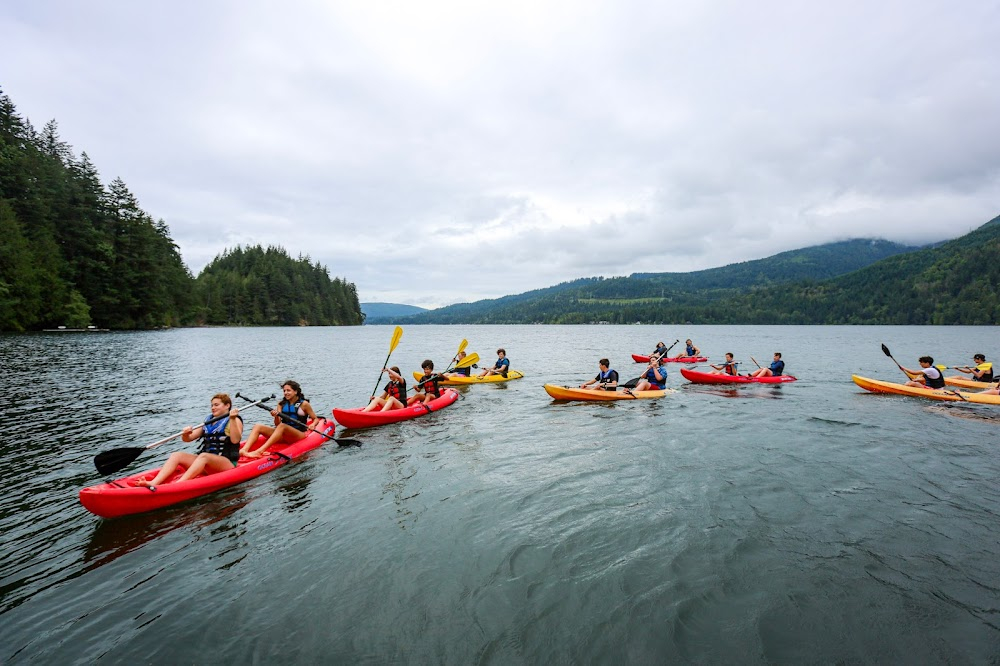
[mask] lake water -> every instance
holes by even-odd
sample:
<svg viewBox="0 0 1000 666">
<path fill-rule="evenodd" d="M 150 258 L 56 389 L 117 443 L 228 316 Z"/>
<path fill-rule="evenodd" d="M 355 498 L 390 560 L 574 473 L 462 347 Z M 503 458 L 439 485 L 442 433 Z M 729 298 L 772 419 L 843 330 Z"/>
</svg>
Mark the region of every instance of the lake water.
<svg viewBox="0 0 1000 666">
<path fill-rule="evenodd" d="M 995 327 L 409 326 L 390 361 L 410 373 L 427 357 L 445 365 L 463 339 L 490 364 L 501 345 L 525 378 L 508 384 L 469 387 L 455 405 L 423 419 L 345 435 L 365 441 L 361 448 L 325 446 L 267 476 L 174 508 L 120 520 L 101 520 L 78 504 L 78 489 L 101 481 L 91 462 L 99 450 L 150 443 L 202 419 L 216 390 L 262 397 L 295 378 L 319 412 L 365 404 L 388 351 L 392 328 L 197 329 L 138 333 L 10 335 L 0 337 L 0 407 L 10 430 L 2 443 L 0 520 L 0 663 L 541 663 L 808 662 L 985 663 L 1000 660 L 1000 464 L 997 409 L 866 394 L 849 381 L 852 373 L 897 381 L 903 377 L 879 343 L 909 368 L 926 352 L 949 364 L 968 363 L 975 352 L 1000 355 Z M 672 366 L 669 384 L 678 390 L 663 399 L 605 404 L 552 402 L 542 383 L 577 384 L 594 376 L 599 357 L 608 356 L 624 380 L 639 373 L 629 354 L 690 336 L 714 361 L 730 350 L 749 367 L 781 350 L 795 384 L 724 389 L 689 385 Z M 159 466 L 179 441 L 144 454 L 128 472 Z"/>
</svg>

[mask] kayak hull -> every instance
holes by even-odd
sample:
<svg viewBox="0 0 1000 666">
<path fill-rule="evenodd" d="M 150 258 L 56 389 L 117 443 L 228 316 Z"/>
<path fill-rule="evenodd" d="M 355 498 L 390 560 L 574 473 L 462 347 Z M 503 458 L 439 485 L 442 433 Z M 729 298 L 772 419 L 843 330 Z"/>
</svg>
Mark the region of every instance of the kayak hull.
<svg viewBox="0 0 1000 666">
<path fill-rule="evenodd" d="M 590 401 L 605 401 L 663 398 L 666 394 L 665 390 L 632 391 L 628 393 L 621 391 L 592 390 L 575 387 L 568 387 L 549 384 L 545 384 L 544 389 L 553 399 L 565 401 L 573 400 Z"/>
<path fill-rule="evenodd" d="M 660 360 L 660 364 L 667 363 L 699 363 L 708 361 L 708 357 L 698 356 L 681 356 L 679 357 L 667 357 Z M 631 354 L 633 360 L 638 363 L 648 363 L 650 360 L 650 356 L 645 355 Z"/>
<path fill-rule="evenodd" d="M 683 377 L 696 384 L 779 384 L 797 381 L 796 377 L 790 375 L 786 375 L 763 377 L 756 377 L 736 376 L 721 374 L 716 374 L 692 370 L 685 368 L 681 368 L 680 372 Z"/>
<path fill-rule="evenodd" d="M 374 427 L 412 419 L 440 410 L 454 403 L 459 397 L 458 392 L 453 389 L 445 389 L 439 398 L 434 399 L 428 405 L 418 404 L 408 407 L 382 412 L 378 411 L 364 412 L 363 408 L 345 409 L 333 409 L 332 413 L 335 421 L 344 427 L 354 429 Z"/>
<path fill-rule="evenodd" d="M 160 467 L 81 489 L 79 493 L 80 502 L 88 511 L 104 518 L 113 518 L 152 511 L 187 501 L 246 481 L 272 471 L 286 464 L 295 458 L 322 445 L 328 439 L 318 432 L 313 432 L 294 444 L 274 444 L 262 458 L 241 457 L 236 467 L 231 470 L 201 476 L 182 482 L 174 481 L 184 473 L 184 468 L 179 468 L 176 474 L 154 490 L 131 485 L 140 479 L 151 480 L 157 475 Z M 333 423 L 323 419 L 316 429 L 332 436 Z M 264 444 L 262 436 L 255 447 Z"/>
<path fill-rule="evenodd" d="M 444 386 L 465 386 L 477 384 L 492 383 L 500 383 L 517 379 L 523 378 L 523 373 L 515 370 L 509 370 L 507 378 L 500 375 L 490 375 L 482 378 L 474 376 L 466 377 L 451 377 L 439 382 Z M 414 379 L 419 381 L 424 373 L 415 371 L 413 374 Z"/>
<path fill-rule="evenodd" d="M 977 393 L 962 393 L 960 397 L 956 391 L 941 389 L 936 390 L 919 387 L 912 387 L 897 383 L 883 381 L 852 375 L 852 380 L 860 387 L 870 392 L 900 395 L 940 401 L 957 402 L 966 402 L 978 404 L 1000 405 L 1000 395 L 985 395 Z"/>
<path fill-rule="evenodd" d="M 944 377 L 946 385 L 971 389 L 976 390 L 984 390 L 992 387 L 997 384 L 994 382 L 983 382 L 969 379 L 959 376 Z"/>
</svg>

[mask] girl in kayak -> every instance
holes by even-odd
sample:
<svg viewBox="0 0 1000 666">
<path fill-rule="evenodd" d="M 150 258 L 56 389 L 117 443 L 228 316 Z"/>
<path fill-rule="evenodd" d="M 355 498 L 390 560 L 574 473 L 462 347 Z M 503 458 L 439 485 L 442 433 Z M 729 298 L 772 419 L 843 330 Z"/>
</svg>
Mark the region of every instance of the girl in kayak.
<svg viewBox="0 0 1000 666">
<path fill-rule="evenodd" d="M 694 357 L 701 356 L 701 350 L 694 345 L 691 339 L 687 339 L 685 342 L 685 349 L 684 353 L 680 354 L 674 358 L 690 357 Z"/>
<path fill-rule="evenodd" d="M 932 389 L 939 389 L 945 387 L 945 382 L 940 370 L 933 365 L 934 361 L 932 357 L 928 356 L 923 356 L 918 359 L 922 369 L 918 371 L 902 368 L 911 377 L 922 375 L 922 379 L 915 378 L 905 383 L 906 386 L 931 388 Z"/>
<path fill-rule="evenodd" d="M 371 412 L 378 408 L 382 411 L 403 408 L 407 391 L 405 379 L 401 376 L 400 369 L 396 366 L 389 368 L 383 368 L 383 372 L 389 374 L 390 380 L 385 386 L 383 394 L 381 396 L 373 398 L 369 404 L 361 411 L 366 412 Z"/>
<path fill-rule="evenodd" d="M 307 434 L 307 419 L 316 419 L 317 417 L 313 409 L 302 393 L 301 387 L 298 382 L 288 380 L 282 384 L 283 398 L 271 413 L 274 419 L 274 427 L 258 424 L 253 427 L 250 435 L 239 452 L 249 458 L 260 458 L 275 442 L 292 443 L 302 440 Z M 249 450 L 262 434 L 268 438 L 262 446 L 252 451 Z"/>
<path fill-rule="evenodd" d="M 720 365 L 714 365 L 710 364 L 710 367 L 714 369 L 711 374 L 723 374 L 733 376 L 738 375 L 737 369 L 738 363 L 734 362 L 733 357 L 733 353 L 727 352 L 725 355 L 725 362 Z"/>
<path fill-rule="evenodd" d="M 424 371 L 424 375 L 420 379 L 413 389 L 419 391 L 408 399 L 406 405 L 409 406 L 420 403 L 425 405 L 441 395 L 439 384 L 442 378 L 441 376 L 433 373 L 434 364 L 432 360 L 428 359 L 423 362 L 421 366 Z"/>
<path fill-rule="evenodd" d="M 443 373 L 444 377 L 471 377 L 471 367 L 465 367 L 463 368 L 459 368 Z M 468 356 L 463 349 L 453 360 L 454 363 L 459 363 Z"/>
<path fill-rule="evenodd" d="M 651 360 L 654 357 L 658 359 L 662 358 L 667 354 L 668 348 L 662 340 L 656 344 L 656 348 L 650 356 Z"/>
<path fill-rule="evenodd" d="M 662 390 L 666 388 L 666 382 L 668 374 L 666 366 L 660 366 L 658 357 L 652 357 L 647 369 L 642 378 L 636 385 L 634 391 L 657 390 Z"/>
<path fill-rule="evenodd" d="M 203 473 L 208 474 L 225 471 L 235 467 L 239 457 L 239 444 L 243 429 L 242 418 L 234 407 L 228 394 L 220 393 L 211 398 L 211 413 L 206 421 L 228 414 L 226 418 L 194 428 L 187 426 L 181 434 L 182 441 L 189 442 L 202 437 L 202 443 L 197 454 L 180 451 L 172 453 L 164 465 L 152 480 L 141 479 L 135 482 L 136 486 L 148 487 L 154 489 L 174 474 L 179 466 L 186 468 L 184 473 L 177 481 L 186 481 Z"/>
<path fill-rule="evenodd" d="M 781 352 L 775 352 L 773 358 L 774 359 L 768 368 L 761 368 L 747 375 L 749 377 L 762 377 L 779 376 L 783 374 L 785 364 L 781 359 Z"/>
<path fill-rule="evenodd" d="M 619 377 L 617 371 L 610 369 L 610 364 L 608 358 L 602 358 L 599 362 L 599 373 L 595 378 L 586 382 L 579 387 L 581 388 L 595 390 L 608 390 L 613 391 L 617 389 Z"/>
<path fill-rule="evenodd" d="M 479 377 L 483 377 L 496 374 L 499 374 L 506 378 L 508 373 L 510 364 L 508 359 L 506 357 L 505 349 L 501 348 L 497 350 L 498 359 L 493 367 L 484 369 L 482 373 L 480 373 Z"/>
</svg>

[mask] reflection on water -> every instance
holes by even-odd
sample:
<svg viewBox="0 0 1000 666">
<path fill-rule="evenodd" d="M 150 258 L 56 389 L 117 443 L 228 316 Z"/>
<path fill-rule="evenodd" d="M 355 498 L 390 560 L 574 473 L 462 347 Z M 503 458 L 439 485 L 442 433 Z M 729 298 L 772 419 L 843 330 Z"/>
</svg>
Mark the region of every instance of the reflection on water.
<svg viewBox="0 0 1000 666">
<path fill-rule="evenodd" d="M 851 372 L 890 380 L 898 371 L 878 346 L 886 340 L 901 361 L 937 349 L 989 349 L 993 328 L 731 327 L 413 327 L 393 354 L 393 364 L 415 369 L 423 358 L 449 358 L 462 337 L 474 348 L 508 348 L 527 377 L 505 384 L 460 387 L 458 404 L 417 420 L 337 435 L 363 440 L 364 447 L 325 446 L 260 479 L 176 507 L 116 520 L 101 520 L 81 509 L 78 489 L 99 482 L 92 463 L 97 451 L 155 441 L 203 418 L 214 392 L 266 394 L 293 377 L 320 412 L 365 404 L 369 387 L 352 380 L 380 369 L 393 327 L 341 329 L 206 329 L 84 336 L 0 335 L 0 369 L 10 388 L 0 394 L 0 407 L 15 426 L 0 446 L 5 463 L 0 507 L 0 661 L 17 663 L 269 661 L 326 662 L 743 662 L 900 662 L 995 661 L 1000 550 L 995 517 L 1000 513 L 994 410 L 870 396 L 850 383 Z M 593 360 L 606 356 L 621 369 L 659 338 L 693 337 L 711 357 L 780 348 L 797 383 L 771 386 L 710 387 L 690 385 L 672 371 L 664 399 L 605 403 L 553 402 L 542 389 L 544 382 L 576 384 L 593 376 Z M 157 467 L 171 451 L 193 446 L 175 442 L 140 456 L 129 472 Z M 236 632 L 203 632 L 219 616 L 241 628 Z"/>
</svg>

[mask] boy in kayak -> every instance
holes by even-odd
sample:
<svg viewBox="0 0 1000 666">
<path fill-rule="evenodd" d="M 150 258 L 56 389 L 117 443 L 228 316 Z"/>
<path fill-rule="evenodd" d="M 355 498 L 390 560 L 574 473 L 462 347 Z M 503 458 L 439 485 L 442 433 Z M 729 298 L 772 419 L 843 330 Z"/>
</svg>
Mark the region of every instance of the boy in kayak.
<svg viewBox="0 0 1000 666">
<path fill-rule="evenodd" d="M 619 377 L 617 371 L 610 369 L 610 364 L 608 358 L 602 358 L 599 362 L 599 373 L 595 378 L 586 382 L 579 387 L 591 390 L 606 390 L 613 391 L 617 389 Z"/>
<path fill-rule="evenodd" d="M 483 377 L 496 374 L 499 374 L 506 378 L 508 374 L 510 364 L 508 359 L 506 357 L 505 349 L 501 348 L 497 350 L 498 359 L 493 367 L 484 369 L 482 373 L 480 373 L 479 377 Z"/>
<path fill-rule="evenodd" d="M 940 370 L 933 365 L 934 361 L 932 357 L 928 356 L 922 356 L 918 360 L 921 366 L 921 371 L 916 371 L 905 368 L 901 368 L 911 377 L 922 375 L 922 379 L 914 378 L 904 384 L 907 386 L 939 389 L 945 387 L 945 382 Z"/>
<path fill-rule="evenodd" d="M 685 351 L 674 358 L 692 357 L 696 357 L 701 356 L 701 350 L 694 345 L 691 339 L 687 339 L 685 342 Z"/>
<path fill-rule="evenodd" d="M 634 389 L 635 391 L 656 390 L 662 390 L 666 388 L 666 383 L 668 372 L 665 365 L 661 366 L 659 362 L 659 357 L 651 357 L 649 365 L 646 371 Z"/>
<path fill-rule="evenodd" d="M 380 407 L 382 412 L 405 407 L 404 403 L 407 391 L 405 379 L 401 375 L 398 366 L 389 367 L 382 370 L 389 375 L 390 379 L 385 386 L 383 394 L 381 396 L 373 398 L 369 404 L 361 411 L 366 412 L 371 412 Z"/>
<path fill-rule="evenodd" d="M 781 359 L 781 352 L 775 352 L 773 357 L 774 359 L 768 368 L 761 368 L 747 375 L 749 377 L 762 377 L 779 376 L 783 374 L 785 364 Z"/>
<path fill-rule="evenodd" d="M 972 374 L 975 381 L 987 382 L 991 382 L 995 379 L 992 369 L 992 363 L 986 362 L 985 355 L 978 353 L 973 356 L 975 367 L 966 366 L 954 368 L 965 374 Z"/>
<path fill-rule="evenodd" d="M 710 364 L 710 366 L 714 370 L 709 374 L 722 374 L 734 376 L 738 375 L 737 369 L 738 363 L 733 360 L 733 353 L 727 352 L 725 355 L 725 362 L 719 366 Z"/>
<path fill-rule="evenodd" d="M 456 368 L 450 371 L 445 372 L 442 376 L 447 378 L 454 377 L 471 377 L 471 367 L 465 367 L 463 368 Z M 453 360 L 454 363 L 459 363 L 468 356 L 463 349 Z"/>
<path fill-rule="evenodd" d="M 177 481 L 186 481 L 203 473 L 208 474 L 230 470 L 236 467 L 239 456 L 239 446 L 243 428 L 243 419 L 234 407 L 228 394 L 220 393 L 212 397 L 210 405 L 211 413 L 206 419 L 206 424 L 194 428 L 186 427 L 181 436 L 183 441 L 190 442 L 200 438 L 203 440 L 196 454 L 180 451 L 172 453 L 164 465 L 152 480 L 141 479 L 135 482 L 135 486 L 148 487 L 153 490 L 173 475 L 179 466 L 186 467 L 185 472 Z M 225 415 L 228 411 L 228 417 L 209 424 L 208 421 Z"/>
<path fill-rule="evenodd" d="M 424 375 L 420 378 L 414 388 L 417 392 L 407 400 L 406 406 L 410 406 L 419 403 L 426 405 L 434 399 L 440 397 L 440 389 L 439 384 L 442 377 L 433 372 L 434 365 L 432 360 L 428 359 L 423 362 L 421 366 L 424 371 Z"/>
</svg>

